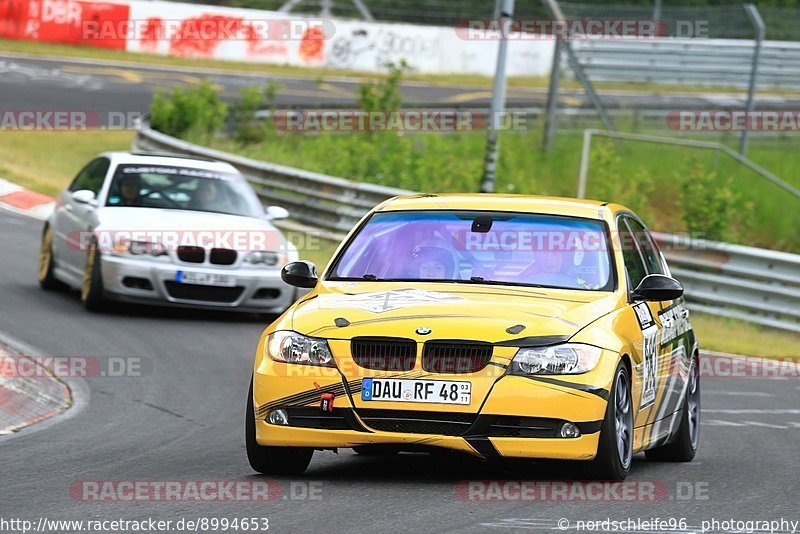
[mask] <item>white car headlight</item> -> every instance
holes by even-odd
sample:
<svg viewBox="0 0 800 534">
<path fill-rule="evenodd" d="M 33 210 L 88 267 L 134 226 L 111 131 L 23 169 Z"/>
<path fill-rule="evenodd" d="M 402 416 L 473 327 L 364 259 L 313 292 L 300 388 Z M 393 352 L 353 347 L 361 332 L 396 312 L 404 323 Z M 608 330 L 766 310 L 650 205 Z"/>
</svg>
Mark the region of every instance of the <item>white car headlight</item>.
<svg viewBox="0 0 800 534">
<path fill-rule="evenodd" d="M 244 263 L 252 265 L 262 265 L 271 267 L 274 266 L 281 266 L 285 261 L 283 255 L 269 251 L 253 251 L 246 254 L 243 259 Z"/>
<path fill-rule="evenodd" d="M 329 367 L 335 367 L 335 362 L 326 340 L 324 339 L 308 337 L 292 331 L 276 331 L 269 335 L 265 344 L 265 352 L 271 359 L 281 362 Z"/>
<path fill-rule="evenodd" d="M 528 348 L 520 348 L 512 361 L 510 369 L 511 374 L 522 375 L 557 374 L 578 374 L 588 372 L 595 368 L 603 349 L 589 345 L 573 343 L 564 344 L 546 347 Z"/>
<path fill-rule="evenodd" d="M 140 257 L 145 256 L 155 257 L 168 256 L 167 250 L 162 244 L 157 242 L 122 239 L 118 239 L 114 244 L 112 251 L 113 254 L 119 256 L 136 256 Z"/>
</svg>

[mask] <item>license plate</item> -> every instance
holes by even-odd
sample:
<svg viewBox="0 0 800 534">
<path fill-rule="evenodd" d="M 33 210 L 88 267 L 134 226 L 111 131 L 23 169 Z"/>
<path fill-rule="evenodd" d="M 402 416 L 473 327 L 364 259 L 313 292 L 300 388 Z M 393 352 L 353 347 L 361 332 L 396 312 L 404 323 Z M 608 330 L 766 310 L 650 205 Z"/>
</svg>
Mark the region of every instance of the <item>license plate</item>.
<svg viewBox="0 0 800 534">
<path fill-rule="evenodd" d="M 236 282 L 235 278 L 231 276 L 222 274 L 211 273 L 193 272 L 177 271 L 175 278 L 177 282 L 202 285 L 215 286 L 231 287 L 235 286 Z"/>
<path fill-rule="evenodd" d="M 365 401 L 388 401 L 467 405 L 471 403 L 471 383 L 466 381 L 425 380 L 407 379 L 393 379 L 365 378 L 362 383 L 361 399 Z"/>
</svg>

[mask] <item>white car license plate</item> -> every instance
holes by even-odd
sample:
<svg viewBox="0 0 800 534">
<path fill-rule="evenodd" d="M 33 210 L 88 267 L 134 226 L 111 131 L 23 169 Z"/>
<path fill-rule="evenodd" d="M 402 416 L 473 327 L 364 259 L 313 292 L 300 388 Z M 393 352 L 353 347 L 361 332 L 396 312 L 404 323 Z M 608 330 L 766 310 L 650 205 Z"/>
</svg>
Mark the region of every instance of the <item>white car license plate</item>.
<svg viewBox="0 0 800 534">
<path fill-rule="evenodd" d="M 471 382 L 465 381 L 398 379 L 364 378 L 362 384 L 361 398 L 365 401 L 386 401 L 469 405 L 471 402 Z"/>
<path fill-rule="evenodd" d="M 211 273 L 193 272 L 177 271 L 175 278 L 177 282 L 202 285 L 215 286 L 231 287 L 235 286 L 236 282 L 235 278 L 231 276 L 222 274 Z"/>
</svg>

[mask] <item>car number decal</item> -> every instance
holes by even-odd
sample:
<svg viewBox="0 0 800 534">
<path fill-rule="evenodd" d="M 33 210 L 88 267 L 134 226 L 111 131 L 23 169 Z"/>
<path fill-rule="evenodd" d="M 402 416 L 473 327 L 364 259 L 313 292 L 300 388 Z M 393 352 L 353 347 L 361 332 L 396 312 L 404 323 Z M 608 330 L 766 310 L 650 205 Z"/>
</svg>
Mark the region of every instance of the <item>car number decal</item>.
<svg viewBox="0 0 800 534">
<path fill-rule="evenodd" d="M 642 350 L 643 360 L 642 393 L 640 407 L 644 408 L 654 404 L 656 393 L 656 371 L 658 367 L 658 348 L 657 337 L 659 329 L 646 302 L 641 302 L 633 306 L 634 311 L 642 333 Z"/>
</svg>

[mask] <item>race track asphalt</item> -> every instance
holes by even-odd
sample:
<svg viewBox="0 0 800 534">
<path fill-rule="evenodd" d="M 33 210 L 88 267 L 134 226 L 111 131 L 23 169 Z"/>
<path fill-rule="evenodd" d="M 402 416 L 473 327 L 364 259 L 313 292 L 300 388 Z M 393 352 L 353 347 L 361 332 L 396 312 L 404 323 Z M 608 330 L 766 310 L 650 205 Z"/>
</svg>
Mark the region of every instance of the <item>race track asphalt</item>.
<svg viewBox="0 0 800 534">
<path fill-rule="evenodd" d="M 356 456 L 352 451 L 317 452 L 305 477 L 273 478 L 283 493 L 272 502 L 86 502 L 69 493 L 78 481 L 261 481 L 248 467 L 243 442 L 243 410 L 255 344 L 265 322 L 253 317 L 120 306 L 101 314 L 85 313 L 75 292 L 43 292 L 36 283 L 37 251 L 41 222 L 0 211 L 0 333 L 30 347 L 39 355 L 139 358 L 144 362 L 142 376 L 89 378 L 69 381 L 76 394 L 77 405 L 56 419 L 0 440 L 0 518 L 46 519 L 154 519 L 267 517 L 276 532 L 483 532 L 515 530 L 558 530 L 558 520 L 568 519 L 573 530 L 578 520 L 686 518 L 688 527 L 699 527 L 704 520 L 741 520 L 798 519 L 797 444 L 800 437 L 800 380 L 708 378 L 703 381 L 703 421 L 700 450 L 694 462 L 686 464 L 652 464 L 637 456 L 629 480 L 636 486 L 665 488 L 655 501 L 585 500 L 578 495 L 552 502 L 522 501 L 468 502 L 456 490 L 462 480 L 562 481 L 577 476 L 568 466 L 521 462 L 490 464 L 459 456 L 408 454 L 388 458 Z M 315 499 L 304 497 L 310 487 Z"/>
<path fill-rule="evenodd" d="M 106 62 L 68 58 L 44 58 L 0 52 L 0 92 L 3 96 L 3 109 L 9 111 L 52 110 L 97 112 L 103 118 L 108 112 L 139 113 L 148 111 L 153 93 L 159 88 L 198 84 L 204 79 L 210 79 L 220 90 L 225 100 L 238 100 L 241 88 L 261 85 L 274 80 L 282 85 L 275 102 L 278 107 L 288 106 L 292 107 L 351 104 L 355 101 L 360 80 L 334 77 L 320 78 L 208 70 L 182 67 L 148 66 L 143 64 Z M 610 109 L 621 108 L 675 110 L 696 109 L 742 109 L 745 103 L 745 94 L 725 94 L 673 93 L 666 89 L 654 94 L 606 90 L 600 91 L 602 102 Z M 415 103 L 432 104 L 444 109 L 457 105 L 487 108 L 491 93 L 488 88 L 406 82 L 402 88 L 403 101 L 409 105 Z M 507 92 L 508 105 L 540 107 L 546 103 L 546 90 L 538 88 L 510 87 Z M 758 109 L 799 109 L 800 98 L 790 95 L 760 95 L 757 102 Z M 583 91 L 561 90 L 559 102 L 561 107 L 591 107 Z"/>
</svg>

